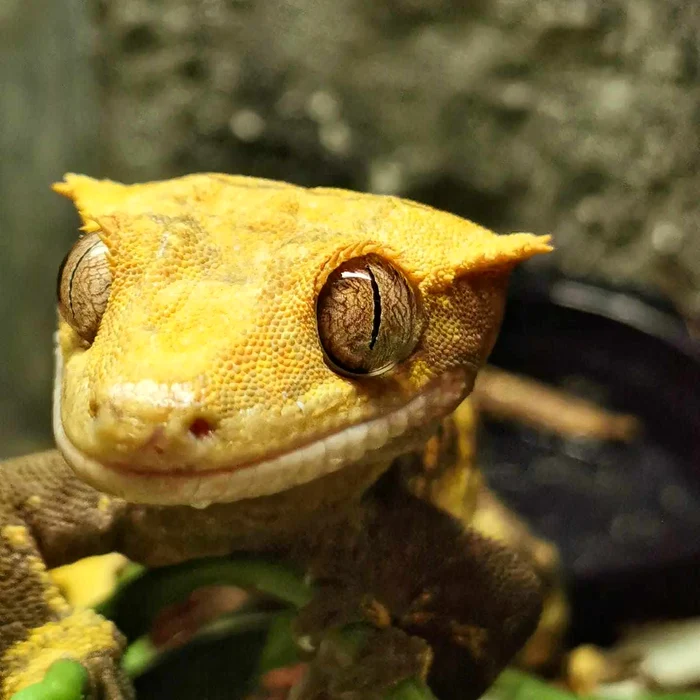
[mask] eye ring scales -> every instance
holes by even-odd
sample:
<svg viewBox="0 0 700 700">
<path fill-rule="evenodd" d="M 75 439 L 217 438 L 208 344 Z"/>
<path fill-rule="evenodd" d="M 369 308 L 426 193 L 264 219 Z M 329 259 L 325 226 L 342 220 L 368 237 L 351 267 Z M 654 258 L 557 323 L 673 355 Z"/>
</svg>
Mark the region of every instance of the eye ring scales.
<svg viewBox="0 0 700 700">
<path fill-rule="evenodd" d="M 107 255 L 107 248 L 96 233 L 90 233 L 80 238 L 65 257 L 59 269 L 57 284 L 58 307 L 61 315 L 80 336 L 89 343 L 93 341 L 98 330 L 101 319 L 106 307 L 112 280 Z"/>
<path fill-rule="evenodd" d="M 342 264 L 329 275 L 317 299 L 317 324 L 319 339 L 329 365 L 334 371 L 352 376 L 375 376 L 385 373 L 407 358 L 415 348 L 423 327 L 423 316 L 418 292 L 400 270 L 379 255 L 372 254 L 352 259 Z"/>
</svg>

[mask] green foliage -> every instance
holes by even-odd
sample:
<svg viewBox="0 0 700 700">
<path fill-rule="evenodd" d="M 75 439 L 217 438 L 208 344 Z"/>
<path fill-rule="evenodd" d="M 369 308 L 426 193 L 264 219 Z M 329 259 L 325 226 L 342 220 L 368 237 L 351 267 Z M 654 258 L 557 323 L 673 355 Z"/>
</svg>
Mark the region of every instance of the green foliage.
<svg viewBox="0 0 700 700">
<path fill-rule="evenodd" d="M 311 600 L 314 591 L 295 572 L 284 566 L 258 559 L 205 559 L 150 571 L 139 569 L 129 570 L 112 596 L 98 606 L 98 611 L 116 622 L 132 641 L 124 656 L 123 664 L 126 671 L 133 679 L 161 661 L 168 652 L 159 653 L 145 634 L 158 613 L 163 607 L 180 601 L 197 588 L 207 585 L 229 585 L 239 587 L 282 605 L 281 609 L 270 612 L 253 609 L 247 606 L 206 626 L 195 637 L 199 641 L 214 637 L 240 635 L 242 640 L 250 631 L 265 629 L 266 635 L 258 653 L 257 669 L 250 681 L 250 689 L 254 688 L 261 677 L 270 670 L 300 662 L 298 651 L 291 632 L 291 624 L 297 610 Z M 436 700 L 424 683 L 409 680 L 397 685 L 387 696 L 387 700 Z M 357 629 L 353 628 L 346 633 L 348 645 L 357 640 Z M 246 636 L 246 644 L 251 640 Z"/>
<path fill-rule="evenodd" d="M 499 677 L 494 685 L 481 700 L 613 700 L 600 695 L 583 698 L 552 686 L 536 677 L 514 669 L 507 669 Z M 688 692 L 686 693 L 652 693 L 636 696 L 633 700 L 700 700 L 700 692 Z"/>
<path fill-rule="evenodd" d="M 47 671 L 43 680 L 20 691 L 12 696 L 12 700 L 81 700 L 84 696 L 88 681 L 88 673 L 80 663 L 69 660 L 59 660 L 52 664 Z"/>
<path fill-rule="evenodd" d="M 123 667 L 130 677 L 135 678 L 161 662 L 170 653 L 157 650 L 146 634 L 159 611 L 165 606 L 181 601 L 197 588 L 207 585 L 230 585 L 242 588 L 269 601 L 273 600 L 280 604 L 280 608 L 272 610 L 246 606 L 206 626 L 196 636 L 197 640 L 237 636 L 249 645 L 252 632 L 265 632 L 257 652 L 257 667 L 240 697 L 255 687 L 262 676 L 271 670 L 300 662 L 290 626 L 297 610 L 311 600 L 314 591 L 295 572 L 281 565 L 257 559 L 202 559 L 201 560 L 150 571 L 137 567 L 129 568 L 112 596 L 98 606 L 98 611 L 116 622 L 132 641 L 123 658 Z M 51 665 L 43 681 L 15 694 L 11 700 L 81 700 L 87 686 L 88 676 L 84 668 L 76 662 L 64 660 Z M 509 669 L 502 674 L 482 700 L 575 700 L 575 696 L 520 671 Z M 408 679 L 394 687 L 386 696 L 386 700 L 437 700 L 424 683 Z M 650 694 L 635 700 L 700 700 L 700 693 Z M 362 626 L 354 625 L 340 633 L 349 647 L 361 645 L 364 636 Z"/>
</svg>

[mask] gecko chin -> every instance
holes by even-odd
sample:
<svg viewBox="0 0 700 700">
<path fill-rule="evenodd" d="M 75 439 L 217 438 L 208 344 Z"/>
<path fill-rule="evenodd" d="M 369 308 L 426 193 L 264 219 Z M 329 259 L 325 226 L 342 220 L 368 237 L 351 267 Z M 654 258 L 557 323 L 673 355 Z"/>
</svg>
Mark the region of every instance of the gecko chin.
<svg viewBox="0 0 700 700">
<path fill-rule="evenodd" d="M 460 369 L 454 369 L 444 373 L 406 403 L 385 414 L 345 428 L 284 452 L 247 463 L 237 463 L 204 470 L 152 470 L 101 462 L 85 454 L 71 442 L 62 424 L 60 380 L 58 376 L 54 392 L 53 425 L 56 444 L 63 456 L 80 478 L 99 490 L 130 501 L 158 505 L 187 505 L 205 507 L 213 503 L 231 502 L 273 495 L 301 485 L 355 464 L 387 462 L 411 446 L 410 436 L 415 436 L 417 445 L 425 436 L 425 430 L 456 408 L 471 389 L 473 373 Z"/>
</svg>

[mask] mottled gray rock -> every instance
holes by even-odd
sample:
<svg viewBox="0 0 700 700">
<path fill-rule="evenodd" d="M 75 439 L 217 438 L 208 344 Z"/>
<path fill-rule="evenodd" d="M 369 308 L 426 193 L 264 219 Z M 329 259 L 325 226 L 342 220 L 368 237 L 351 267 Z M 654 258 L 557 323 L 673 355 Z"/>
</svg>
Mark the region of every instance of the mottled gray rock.
<svg viewBox="0 0 700 700">
<path fill-rule="evenodd" d="M 689 312 L 700 313 L 700 245 L 698 192 L 700 188 L 700 12 L 698 3 L 679 0 L 504 0 L 458 3 L 442 0 L 335 0 L 331 4 L 300 0 L 160 0 L 127 0 L 104 4 L 100 26 L 107 105 L 108 172 L 130 180 L 195 170 L 217 169 L 405 194 L 472 217 L 502 230 L 525 229 L 556 234 L 556 263 L 568 272 L 660 286 Z"/>
<path fill-rule="evenodd" d="M 50 183 L 61 178 L 65 171 L 95 168 L 93 155 L 97 147 L 95 96 L 89 51 L 91 29 L 81 0 L 44 1 L 40 0 L 0 0 L 0 279 L 0 455 L 17 454 L 50 444 L 50 391 L 52 380 L 52 335 L 55 324 L 55 299 L 56 269 L 75 236 L 76 218 L 70 206 L 49 190 Z"/>
</svg>

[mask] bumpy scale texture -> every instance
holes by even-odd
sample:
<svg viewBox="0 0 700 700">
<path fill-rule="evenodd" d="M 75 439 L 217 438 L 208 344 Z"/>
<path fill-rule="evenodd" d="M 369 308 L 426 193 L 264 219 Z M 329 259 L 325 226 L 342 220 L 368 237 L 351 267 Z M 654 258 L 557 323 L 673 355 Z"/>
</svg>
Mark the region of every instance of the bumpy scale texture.
<svg viewBox="0 0 700 700">
<path fill-rule="evenodd" d="M 420 392 L 433 379 L 453 367 L 481 365 L 498 328 L 507 273 L 515 263 L 549 249 L 546 238 L 523 234 L 500 236 L 460 218 L 407 201 L 330 189 L 310 190 L 275 182 L 235 176 L 200 174 L 169 181 L 130 186 L 72 175 L 55 188 L 75 200 L 87 231 L 98 232 L 109 250 L 113 281 L 107 308 L 93 344 L 87 348 L 64 321 L 60 327 L 64 366 L 61 421 L 69 439 L 81 452 L 99 461 L 152 470 L 212 470 L 246 464 L 311 441 L 316 437 L 382 414 Z M 367 253 L 379 254 L 402 270 L 421 296 L 428 323 L 417 351 L 389 375 L 364 382 L 349 381 L 329 368 L 318 340 L 315 301 L 327 277 L 340 263 Z M 199 418 L 215 428 L 208 440 L 193 440 L 187 429 Z M 156 450 L 150 448 L 154 425 L 163 425 Z"/>
<path fill-rule="evenodd" d="M 86 662 L 93 687 L 110 700 L 131 696 L 117 660 L 124 642 L 114 628 L 99 617 L 74 611 L 64 600 L 44 568 L 112 550 L 149 565 L 238 551 L 272 551 L 334 587 L 303 612 L 299 628 L 315 635 L 318 620 L 357 618 L 357 600 L 375 596 L 371 609 L 385 611 L 398 626 L 376 631 L 371 652 L 351 673 L 310 674 L 310 698 L 319 683 L 330 698 L 345 683 L 387 682 L 429 671 L 429 680 L 443 700 L 478 696 L 534 630 L 541 608 L 541 583 L 527 550 L 521 557 L 465 526 L 480 507 L 467 493 L 478 488 L 467 438 L 473 424 L 466 404 L 446 418 L 468 392 L 496 337 L 509 273 L 515 263 L 549 249 L 547 237 L 518 234 L 499 236 L 470 222 L 407 201 L 335 190 L 308 190 L 281 183 L 207 173 L 164 182 L 127 186 L 70 174 L 56 189 L 76 201 L 86 235 L 98 236 L 106 245 L 108 268 L 98 267 L 100 295 L 111 285 L 96 333 L 78 333 L 64 318 L 60 319 L 54 421 L 57 441 L 69 464 L 55 451 L 5 462 L 0 493 L 0 622 L 0 671 L 0 698 L 40 677 L 54 659 L 67 656 Z M 328 365 L 318 338 L 316 300 L 330 274 L 348 260 L 373 253 L 401 271 L 416 294 L 422 322 L 415 350 L 385 375 L 361 378 L 342 376 Z M 117 474 L 137 504 L 127 502 L 121 489 L 95 490 L 78 478 L 93 475 L 96 464 L 100 474 Z M 213 477 L 204 509 L 192 509 L 199 484 Z M 333 453 L 336 471 L 312 471 Z M 77 273 L 63 287 L 69 291 L 82 278 Z M 195 483 L 195 492 L 178 483 Z"/>
</svg>

